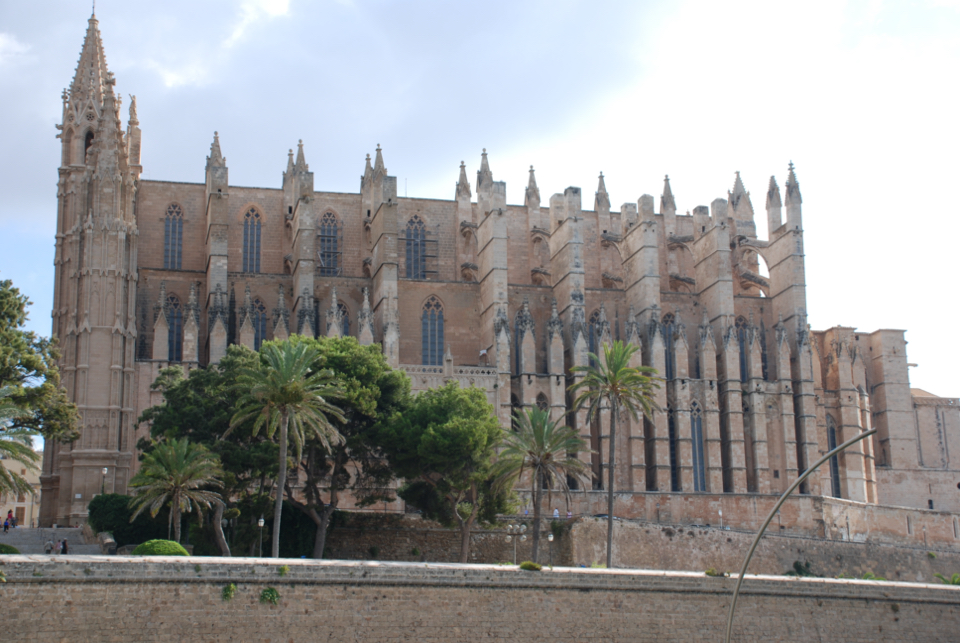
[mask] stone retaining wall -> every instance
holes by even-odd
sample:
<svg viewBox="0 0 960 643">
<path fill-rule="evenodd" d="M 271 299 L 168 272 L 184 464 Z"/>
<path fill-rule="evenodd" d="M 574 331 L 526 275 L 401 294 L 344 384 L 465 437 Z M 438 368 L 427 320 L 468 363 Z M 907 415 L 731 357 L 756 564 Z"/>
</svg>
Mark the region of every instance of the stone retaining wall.
<svg viewBox="0 0 960 643">
<path fill-rule="evenodd" d="M 479 639 L 494 641 L 680 641 L 691 643 L 721 640 L 734 579 L 706 577 L 702 574 L 558 568 L 554 571 L 524 572 L 513 567 L 259 559 L 0 556 L 0 567 L 9 582 L 0 586 L 4 609 L 19 638 L 43 643 L 67 640 L 138 641 L 364 641 L 473 642 Z M 745 582 L 735 627 L 734 641 L 830 641 L 863 642 L 955 640 L 960 607 L 960 587 L 860 581 L 751 577 Z M 259 602 L 259 595 L 265 587 L 274 587 L 281 595 L 277 606 Z M 226 602 L 220 593 L 229 582 L 237 585 L 235 597 Z"/>
</svg>

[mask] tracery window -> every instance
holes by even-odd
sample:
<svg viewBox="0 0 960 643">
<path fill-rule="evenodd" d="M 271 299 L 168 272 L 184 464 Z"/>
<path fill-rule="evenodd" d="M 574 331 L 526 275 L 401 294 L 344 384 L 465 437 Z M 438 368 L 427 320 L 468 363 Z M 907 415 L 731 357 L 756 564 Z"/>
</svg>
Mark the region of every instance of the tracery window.
<svg viewBox="0 0 960 643">
<path fill-rule="evenodd" d="M 599 330 L 600 313 L 598 309 L 591 314 L 588 324 L 588 352 L 599 357 L 599 345 L 600 343 Z M 590 365 L 596 367 L 597 365 L 594 359 L 591 356 L 590 361 Z"/>
<path fill-rule="evenodd" d="M 422 315 L 422 365 L 442 365 L 444 340 L 444 322 L 443 305 L 436 296 L 431 296 L 423 306 Z"/>
<path fill-rule="evenodd" d="M 242 263 L 242 272 L 260 273 L 261 229 L 261 216 L 259 212 L 256 208 L 252 208 L 245 214 L 244 221 Z"/>
<path fill-rule="evenodd" d="M 702 410 L 698 402 L 694 401 L 691 407 L 691 429 L 694 491 L 699 492 L 705 491 L 705 465 L 702 420 Z"/>
<path fill-rule="evenodd" d="M 671 312 L 662 317 L 665 353 L 665 379 L 670 380 L 674 379 L 676 370 L 675 365 L 674 334 L 676 326 L 675 317 Z"/>
<path fill-rule="evenodd" d="M 548 411 L 549 405 L 547 398 L 543 393 L 539 393 L 536 399 L 536 404 L 539 409 L 543 411 Z"/>
<path fill-rule="evenodd" d="M 426 226 L 419 216 L 415 215 L 407 222 L 405 238 L 406 257 L 405 268 L 405 277 L 411 279 L 426 279 Z"/>
<path fill-rule="evenodd" d="M 735 326 L 739 348 L 739 356 L 740 374 L 741 382 L 748 382 L 747 356 L 747 339 L 748 325 L 747 320 L 741 316 L 736 319 Z"/>
<path fill-rule="evenodd" d="M 341 336 L 345 337 L 350 335 L 350 314 L 348 309 L 342 302 L 338 302 L 337 308 L 339 312 L 341 320 Z"/>
<path fill-rule="evenodd" d="M 167 208 L 165 219 L 164 234 L 164 269 L 180 270 L 182 266 L 183 222 L 183 214 L 182 209 L 178 204 L 174 203 Z"/>
<path fill-rule="evenodd" d="M 839 460 L 837 455 L 830 457 L 830 474 L 832 486 L 832 497 L 842 498 L 840 477 Z M 837 434 L 835 421 L 832 416 L 827 414 L 827 427 L 828 449 L 830 452 L 838 446 Z"/>
<path fill-rule="evenodd" d="M 319 275 L 324 276 L 337 276 L 341 275 L 340 226 L 336 216 L 331 212 L 327 212 L 321 218 L 319 228 Z"/>
<path fill-rule="evenodd" d="M 258 298 L 252 302 L 251 319 L 254 330 L 254 348 L 257 352 L 260 349 L 262 342 L 266 340 L 266 329 L 267 309 L 264 303 Z"/>
<path fill-rule="evenodd" d="M 168 360 L 174 362 L 178 362 L 182 361 L 182 346 L 183 312 L 179 298 L 174 295 L 169 295 L 167 299 L 168 329 Z"/>
<path fill-rule="evenodd" d="M 671 491 L 676 492 L 681 490 L 680 483 L 679 460 L 677 435 L 675 413 L 672 407 L 668 406 L 667 413 L 668 423 L 669 457 L 671 480 Z"/>
</svg>

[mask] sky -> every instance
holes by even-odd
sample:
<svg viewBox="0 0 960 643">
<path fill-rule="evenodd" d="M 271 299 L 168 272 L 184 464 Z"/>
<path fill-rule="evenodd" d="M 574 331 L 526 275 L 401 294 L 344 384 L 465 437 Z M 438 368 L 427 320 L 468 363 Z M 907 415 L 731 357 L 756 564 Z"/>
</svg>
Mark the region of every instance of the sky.
<svg viewBox="0 0 960 643">
<path fill-rule="evenodd" d="M 402 196 L 452 199 L 461 159 L 472 178 L 486 147 L 495 179 L 506 181 L 508 203 L 522 203 L 529 165 L 534 165 L 544 202 L 568 186 L 582 187 L 587 210 L 601 170 L 614 207 L 647 193 L 659 196 L 668 173 L 680 213 L 728 194 L 738 170 L 752 196 L 760 238 L 766 238 L 765 192 L 771 174 L 784 186 L 788 162 L 794 161 L 803 197 L 809 321 L 815 330 L 843 324 L 867 332 L 882 328 L 906 329 L 912 384 L 942 396 L 960 396 L 960 352 L 952 342 L 958 310 L 956 257 L 960 218 L 955 186 L 959 172 L 960 0 L 753 2 L 724 1 L 622 2 L 576 0 L 457 2 L 326 0 L 167 0 L 157 3 L 99 0 L 96 10 L 109 68 L 116 76 L 118 94 L 136 94 L 143 137 L 144 179 L 200 182 L 213 133 L 218 130 L 233 185 L 280 187 L 287 151 L 302 138 L 318 191 L 358 192 L 365 155 L 380 145 Z M 60 95 L 73 77 L 91 9 L 89 1 L 0 1 L 0 222 L 0 278 L 10 278 L 32 299 L 31 328 L 49 335 L 52 292 Z"/>
</svg>

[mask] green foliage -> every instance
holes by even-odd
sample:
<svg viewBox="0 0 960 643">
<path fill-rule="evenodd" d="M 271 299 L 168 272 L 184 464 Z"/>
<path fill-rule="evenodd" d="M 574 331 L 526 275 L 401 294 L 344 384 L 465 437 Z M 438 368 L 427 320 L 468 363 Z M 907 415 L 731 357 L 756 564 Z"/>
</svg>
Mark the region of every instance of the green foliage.
<svg viewBox="0 0 960 643">
<path fill-rule="evenodd" d="M 532 561 L 524 561 L 520 563 L 519 568 L 526 571 L 542 571 L 542 565 Z"/>
<path fill-rule="evenodd" d="M 868 580 L 883 581 L 888 580 L 883 577 L 875 575 L 871 572 L 865 572 L 862 577 L 863 580 Z"/>
<path fill-rule="evenodd" d="M 11 555 L 20 554 L 20 551 L 16 548 L 10 545 L 4 543 L 0 543 L 0 555 Z"/>
<path fill-rule="evenodd" d="M 728 577 L 730 573 L 726 572 L 720 571 L 714 568 L 710 568 L 704 571 L 706 576 L 713 577 Z"/>
<path fill-rule="evenodd" d="M 460 389 L 458 382 L 452 381 L 442 387 L 424 392 L 414 398 L 406 412 L 393 417 L 380 425 L 379 442 L 396 474 L 408 481 L 398 494 L 422 511 L 424 515 L 446 524 L 458 523 L 462 534 L 468 534 L 474 523 L 493 524 L 497 514 L 510 506 L 510 492 L 494 484 L 493 459 L 502 436 L 502 431 L 483 390 L 473 387 Z M 461 563 L 466 561 L 468 541 L 464 541 L 460 554 Z"/>
<path fill-rule="evenodd" d="M 552 520 L 551 523 L 550 530 L 554 537 L 558 541 L 569 531 L 570 527 L 561 520 Z"/>
<path fill-rule="evenodd" d="M 415 556 L 420 556 L 420 550 L 416 547 L 414 547 L 411 551 L 411 555 L 417 557 Z"/>
<path fill-rule="evenodd" d="M 290 569 L 289 565 L 282 565 L 282 566 L 278 568 L 278 572 L 279 576 L 284 577 L 289 573 Z"/>
<path fill-rule="evenodd" d="M 928 553 L 927 551 L 928 558 L 933 559 L 934 559 L 937 557 L 935 553 L 931 551 L 929 551 Z"/>
<path fill-rule="evenodd" d="M 234 583 L 230 583 L 223 587 L 221 594 L 222 601 L 229 601 L 233 599 L 237 591 L 237 587 Z"/>
<path fill-rule="evenodd" d="M 379 557 L 379 547 L 375 546 L 371 546 L 368 551 L 372 560 L 377 560 Z"/>
<path fill-rule="evenodd" d="M 130 487 L 136 490 L 136 496 L 129 501 L 134 509 L 132 520 L 148 509 L 153 518 L 168 503 L 171 508 L 175 541 L 180 542 L 181 529 L 180 516 L 183 512 L 190 513 L 195 506 L 199 513 L 220 500 L 220 495 L 205 488 L 222 486 L 219 477 L 222 473 L 218 458 L 203 445 L 192 443 L 186 438 L 159 443 L 144 459 L 139 472 L 130 481 Z"/>
<path fill-rule="evenodd" d="M 811 571 L 811 562 L 800 563 L 802 562 L 798 560 L 793 563 L 793 569 L 787 571 L 783 575 L 797 577 L 817 577 L 817 575 Z"/>
<path fill-rule="evenodd" d="M 261 603 L 269 603 L 273 605 L 277 605 L 280 599 L 280 593 L 273 587 L 266 587 L 261 592 L 259 599 Z"/>
<path fill-rule="evenodd" d="M 607 568 L 607 565 L 600 563 L 596 561 L 593 561 L 590 566 L 590 568 L 600 569 L 604 569 Z"/>
<path fill-rule="evenodd" d="M 132 553 L 132 555 L 139 556 L 189 556 L 189 553 L 178 543 L 173 541 L 156 539 L 145 542 L 137 546 Z"/>
<path fill-rule="evenodd" d="M 153 539 L 166 538 L 168 530 L 168 508 L 164 507 L 155 518 L 151 518 L 148 514 L 144 513 L 132 520 L 133 510 L 130 506 L 130 497 L 122 494 L 99 494 L 92 499 L 88 506 L 88 522 L 95 533 L 110 532 L 119 547 L 130 544 L 137 544 Z"/>
<path fill-rule="evenodd" d="M 954 573 L 951 578 L 946 578 L 943 574 L 935 573 L 934 576 L 940 580 L 943 584 L 952 585 L 960 585 L 960 573 Z"/>
<path fill-rule="evenodd" d="M 10 280 L 0 281 L 0 389 L 7 390 L 6 399 L 17 411 L 4 417 L 8 424 L 3 434 L 18 435 L 20 440 L 41 433 L 45 439 L 69 441 L 77 437 L 79 418 L 76 406 L 68 400 L 67 393 L 61 386 L 56 361 L 59 357 L 56 341 L 44 338 L 23 329 L 28 317 L 27 308 L 31 302 L 15 288 Z"/>
</svg>

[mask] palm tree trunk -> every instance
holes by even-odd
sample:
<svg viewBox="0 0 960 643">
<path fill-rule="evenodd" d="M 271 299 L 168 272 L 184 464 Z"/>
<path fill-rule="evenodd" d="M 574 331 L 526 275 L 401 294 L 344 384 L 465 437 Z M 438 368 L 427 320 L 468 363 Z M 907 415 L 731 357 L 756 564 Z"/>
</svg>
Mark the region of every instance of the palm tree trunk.
<svg viewBox="0 0 960 643">
<path fill-rule="evenodd" d="M 533 490 L 534 500 L 533 532 L 532 537 L 532 562 L 538 562 L 541 522 L 540 518 L 541 514 L 542 492 L 543 485 L 540 472 L 534 470 L 533 480 L 534 478 L 534 486 Z"/>
<path fill-rule="evenodd" d="M 181 543 L 181 526 L 180 503 L 179 493 L 175 493 L 173 499 L 173 505 L 172 509 L 174 526 L 175 540 L 177 543 Z"/>
<path fill-rule="evenodd" d="M 607 545 L 607 556 L 606 565 L 608 569 L 612 568 L 612 553 L 614 518 L 614 480 L 615 458 L 615 441 L 616 423 L 618 412 L 618 405 L 614 403 L 611 410 L 610 423 L 609 449 L 608 468 L 608 522 Z"/>
<path fill-rule="evenodd" d="M 227 557 L 232 557 L 230 549 L 226 541 L 222 526 L 222 522 L 225 506 L 223 502 L 219 501 L 215 503 L 216 508 L 213 518 L 213 523 L 215 539 L 222 556 Z"/>
<path fill-rule="evenodd" d="M 289 416 L 287 412 L 283 412 L 281 416 L 280 431 L 280 449 L 279 464 L 280 464 L 276 489 L 276 496 L 274 514 L 274 518 L 272 528 L 272 558 L 279 558 L 280 531 L 283 500 L 287 471 L 288 433 Z"/>
</svg>

